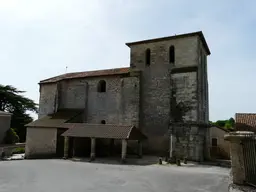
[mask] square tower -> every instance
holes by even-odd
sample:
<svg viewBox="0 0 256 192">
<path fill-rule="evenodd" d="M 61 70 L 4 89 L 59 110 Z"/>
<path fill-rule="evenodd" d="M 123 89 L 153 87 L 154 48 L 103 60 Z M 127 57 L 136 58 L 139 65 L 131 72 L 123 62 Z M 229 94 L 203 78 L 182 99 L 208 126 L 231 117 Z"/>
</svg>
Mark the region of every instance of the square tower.
<svg viewBox="0 0 256 192">
<path fill-rule="evenodd" d="M 211 54 L 204 37 L 202 31 L 191 33 L 178 35 L 129 43 L 125 44 L 130 47 L 130 64 L 131 70 L 141 70 L 140 116 L 139 126 L 148 137 L 147 150 L 151 152 L 162 154 L 169 151 L 169 138 L 167 134 L 171 122 L 177 122 L 182 123 L 192 122 L 195 124 L 207 124 L 209 120 L 208 87 L 207 68 L 207 56 Z M 206 140 L 206 133 L 203 138 Z"/>
</svg>

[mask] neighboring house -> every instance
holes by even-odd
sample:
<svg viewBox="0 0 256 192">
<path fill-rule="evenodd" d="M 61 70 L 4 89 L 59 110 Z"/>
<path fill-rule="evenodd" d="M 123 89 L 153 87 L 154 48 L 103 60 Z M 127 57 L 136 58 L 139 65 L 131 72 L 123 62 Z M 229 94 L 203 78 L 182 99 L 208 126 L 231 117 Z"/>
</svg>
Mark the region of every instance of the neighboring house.
<svg viewBox="0 0 256 192">
<path fill-rule="evenodd" d="M 229 130 L 226 129 L 221 127 L 216 126 L 212 126 L 210 129 L 211 141 L 211 156 L 212 158 L 225 159 L 230 159 L 230 153 L 229 142 L 225 140 L 224 139 L 224 135 L 229 133 Z"/>
<path fill-rule="evenodd" d="M 236 113 L 235 116 L 235 130 L 238 131 L 251 131 L 256 133 L 256 113 Z"/>
<path fill-rule="evenodd" d="M 126 139 L 140 140 L 146 137 L 149 138 L 144 143 L 143 151 L 153 154 L 162 154 L 169 150 L 169 137 L 165 137 L 172 119 L 171 110 L 183 106 L 185 102 L 188 109 L 181 119 L 188 121 L 209 123 L 207 57 L 211 53 L 202 32 L 190 33 L 155 39 L 145 40 L 126 44 L 130 49 L 130 67 L 103 70 L 72 73 L 68 73 L 40 81 L 39 119 L 27 125 L 26 158 L 41 156 L 63 155 L 64 136 L 74 155 L 87 155 L 91 145 L 99 149 L 104 147 L 100 141 L 110 139 L 110 145 L 114 139 L 123 141 L 123 150 L 126 151 Z M 192 131 L 198 136 L 191 139 L 193 143 L 188 158 L 194 160 L 202 159 L 204 148 L 204 138 L 206 133 L 197 131 L 196 124 Z M 135 151 L 134 147 L 129 143 L 127 149 Z"/>
<path fill-rule="evenodd" d="M 2 144 L 7 130 L 10 128 L 11 120 L 11 115 L 13 114 L 2 111 L 0 111 L 0 144 Z"/>
</svg>

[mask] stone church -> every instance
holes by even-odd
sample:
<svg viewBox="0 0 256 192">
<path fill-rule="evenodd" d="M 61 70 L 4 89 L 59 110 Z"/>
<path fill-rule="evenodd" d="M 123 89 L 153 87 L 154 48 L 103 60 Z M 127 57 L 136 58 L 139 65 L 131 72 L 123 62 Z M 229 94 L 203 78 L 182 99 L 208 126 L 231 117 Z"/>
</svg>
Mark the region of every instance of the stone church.
<svg viewBox="0 0 256 192">
<path fill-rule="evenodd" d="M 128 154 L 136 153 L 155 154 L 161 155 L 167 153 L 172 153 L 179 144 L 185 143 L 189 149 L 186 154 L 187 158 L 198 161 L 203 160 L 208 146 L 208 136 L 207 126 L 209 119 L 207 64 L 207 56 L 211 54 L 202 32 L 196 32 L 134 42 L 125 43 L 130 49 L 130 66 L 125 68 L 109 69 L 103 70 L 68 73 L 40 81 L 39 119 L 27 125 L 26 158 L 54 156 L 89 156 L 93 158 L 119 151 L 123 159 Z"/>
</svg>

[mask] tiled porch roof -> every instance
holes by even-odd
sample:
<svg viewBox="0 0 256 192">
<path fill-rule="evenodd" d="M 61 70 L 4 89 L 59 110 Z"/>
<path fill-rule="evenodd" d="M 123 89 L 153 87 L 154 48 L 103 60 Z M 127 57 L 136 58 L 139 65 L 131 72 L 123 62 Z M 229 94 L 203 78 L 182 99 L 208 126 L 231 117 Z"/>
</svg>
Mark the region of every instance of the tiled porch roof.
<svg viewBox="0 0 256 192">
<path fill-rule="evenodd" d="M 113 124 L 96 124 L 76 123 L 65 123 L 65 128 L 69 128 L 67 131 L 62 134 L 62 136 L 75 137 L 86 137 L 91 138 L 89 137 L 98 138 L 121 139 L 139 140 L 143 140 L 147 138 L 141 131 L 134 126 L 117 125 Z"/>
<path fill-rule="evenodd" d="M 77 116 L 83 112 L 82 110 L 77 110 L 70 109 L 66 110 L 62 110 L 50 115 L 44 117 L 34 121 L 24 126 L 29 127 L 39 127 L 56 128 L 63 128 L 62 124 Z"/>
</svg>

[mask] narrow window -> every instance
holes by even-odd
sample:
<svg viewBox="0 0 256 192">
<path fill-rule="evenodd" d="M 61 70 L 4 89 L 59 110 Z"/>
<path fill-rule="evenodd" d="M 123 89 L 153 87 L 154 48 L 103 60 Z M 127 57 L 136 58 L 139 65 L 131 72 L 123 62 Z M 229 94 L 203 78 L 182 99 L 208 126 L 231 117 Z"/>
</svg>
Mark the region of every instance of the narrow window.
<svg viewBox="0 0 256 192">
<path fill-rule="evenodd" d="M 169 51 L 169 61 L 170 63 L 174 63 L 175 61 L 175 50 L 174 46 L 170 46 Z"/>
<path fill-rule="evenodd" d="M 106 121 L 105 120 L 101 120 L 101 124 L 106 124 Z"/>
<path fill-rule="evenodd" d="M 151 58 L 151 53 L 150 49 L 147 49 L 145 53 L 145 58 L 146 56 L 145 61 L 146 59 L 146 65 L 148 65 L 149 67 L 151 60 L 150 62 Z"/>
<path fill-rule="evenodd" d="M 215 147 L 217 146 L 217 138 L 212 138 L 212 146 Z"/>
<path fill-rule="evenodd" d="M 98 92 L 106 92 L 106 81 L 102 80 L 100 80 L 98 84 Z"/>
</svg>

